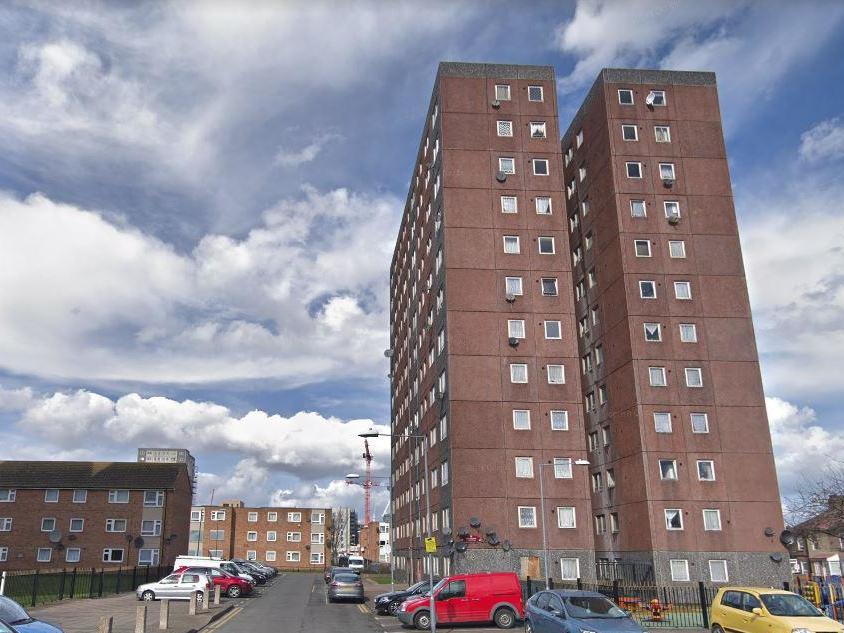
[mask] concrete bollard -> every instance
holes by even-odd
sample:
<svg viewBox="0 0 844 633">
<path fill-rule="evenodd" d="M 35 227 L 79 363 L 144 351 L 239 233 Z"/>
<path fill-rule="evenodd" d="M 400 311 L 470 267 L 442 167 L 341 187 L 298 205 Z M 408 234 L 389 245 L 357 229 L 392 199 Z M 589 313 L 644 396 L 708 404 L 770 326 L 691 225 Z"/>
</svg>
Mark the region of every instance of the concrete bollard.
<svg viewBox="0 0 844 633">
<path fill-rule="evenodd" d="M 145 604 L 137 607 L 136 611 L 136 615 L 134 633 L 146 633 L 147 609 L 147 605 Z"/>
<path fill-rule="evenodd" d="M 192 616 L 196 615 L 197 611 L 197 601 L 198 591 L 193 591 L 190 596 L 188 608 L 188 615 Z"/>
<path fill-rule="evenodd" d="M 206 612 L 210 610 L 210 605 L 211 599 L 210 590 L 201 594 L 202 596 L 202 601 L 198 603 L 198 612 Z"/>
<path fill-rule="evenodd" d="M 221 601 L 221 589 L 220 585 L 215 585 L 214 592 L 214 604 L 215 606 L 219 606 Z"/>
<path fill-rule="evenodd" d="M 97 633 L 112 633 L 113 627 L 113 617 L 100 617 L 99 624 L 97 629 Z"/>
<path fill-rule="evenodd" d="M 169 625 L 169 619 L 170 601 L 165 599 L 160 601 L 160 611 L 159 626 L 159 630 L 166 630 Z"/>
</svg>

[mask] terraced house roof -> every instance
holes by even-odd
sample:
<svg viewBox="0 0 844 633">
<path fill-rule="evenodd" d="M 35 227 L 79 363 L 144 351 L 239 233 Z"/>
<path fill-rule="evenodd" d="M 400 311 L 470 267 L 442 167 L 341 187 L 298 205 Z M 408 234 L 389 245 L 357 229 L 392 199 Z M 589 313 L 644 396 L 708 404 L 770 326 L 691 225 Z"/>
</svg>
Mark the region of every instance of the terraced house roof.
<svg viewBox="0 0 844 633">
<path fill-rule="evenodd" d="M 28 461 L 0 461 L 0 488 L 29 489 L 133 489 L 137 490 L 154 489 L 174 489 L 181 471 L 186 471 L 185 464 L 172 464 L 121 462 Z"/>
</svg>

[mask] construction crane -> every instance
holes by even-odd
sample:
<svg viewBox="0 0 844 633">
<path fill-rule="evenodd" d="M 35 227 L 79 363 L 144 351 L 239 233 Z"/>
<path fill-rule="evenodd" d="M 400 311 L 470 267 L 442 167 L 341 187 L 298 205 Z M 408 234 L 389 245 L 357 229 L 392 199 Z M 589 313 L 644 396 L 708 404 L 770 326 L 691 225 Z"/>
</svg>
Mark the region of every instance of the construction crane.
<svg viewBox="0 0 844 633">
<path fill-rule="evenodd" d="M 374 484 L 371 475 L 371 466 L 373 458 L 368 445 L 368 440 L 364 437 L 364 452 L 362 456 L 366 463 L 365 470 L 365 479 L 363 483 L 364 491 L 364 505 L 365 525 L 369 525 L 372 519 L 371 514 L 371 489 Z"/>
</svg>

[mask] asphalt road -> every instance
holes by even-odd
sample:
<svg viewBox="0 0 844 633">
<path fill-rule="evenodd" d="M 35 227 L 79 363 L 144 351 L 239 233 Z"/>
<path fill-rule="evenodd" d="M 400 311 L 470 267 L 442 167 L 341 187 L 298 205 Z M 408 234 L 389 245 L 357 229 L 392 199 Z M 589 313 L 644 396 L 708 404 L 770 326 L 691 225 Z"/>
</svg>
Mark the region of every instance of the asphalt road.
<svg viewBox="0 0 844 633">
<path fill-rule="evenodd" d="M 234 609 L 225 616 L 205 629 L 204 633 L 384 633 L 384 629 L 376 622 L 368 610 L 355 603 L 327 603 L 326 588 L 321 574 L 281 573 L 267 586 L 261 588 L 260 597 L 240 599 Z"/>
</svg>

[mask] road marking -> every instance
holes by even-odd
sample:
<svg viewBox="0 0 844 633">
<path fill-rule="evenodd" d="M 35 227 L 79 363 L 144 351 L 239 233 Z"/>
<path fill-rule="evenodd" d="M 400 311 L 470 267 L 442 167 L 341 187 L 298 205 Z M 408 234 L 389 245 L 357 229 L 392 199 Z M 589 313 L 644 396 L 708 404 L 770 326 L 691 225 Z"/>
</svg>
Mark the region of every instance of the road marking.
<svg viewBox="0 0 844 633">
<path fill-rule="evenodd" d="M 236 607 L 230 612 L 215 623 L 209 628 L 206 630 L 210 633 L 217 630 L 236 616 L 242 609 L 241 607 Z"/>
</svg>

